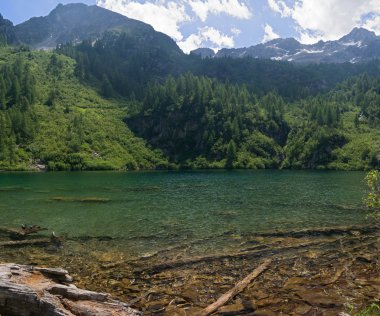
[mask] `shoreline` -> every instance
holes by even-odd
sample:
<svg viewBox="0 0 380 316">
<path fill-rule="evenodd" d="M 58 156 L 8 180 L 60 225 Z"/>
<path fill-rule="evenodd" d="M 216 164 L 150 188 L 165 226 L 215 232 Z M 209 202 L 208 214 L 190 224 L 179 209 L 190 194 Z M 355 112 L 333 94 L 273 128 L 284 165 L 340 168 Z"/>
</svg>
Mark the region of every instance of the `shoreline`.
<svg viewBox="0 0 380 316">
<path fill-rule="evenodd" d="M 89 173 L 103 172 L 108 173 L 134 173 L 157 172 L 186 172 L 219 171 L 229 172 L 238 171 L 280 171 L 305 172 L 309 171 L 320 172 L 367 172 L 372 169 L 327 169 L 309 168 L 301 169 L 279 168 L 261 168 L 252 169 L 244 168 L 246 169 L 238 168 L 229 169 L 227 168 L 199 168 L 195 169 L 187 168 L 177 168 L 175 169 L 141 169 L 137 170 L 115 169 L 107 169 L 101 170 L 95 169 L 73 170 L 37 170 L 33 169 L 27 170 L 19 170 L 15 169 L 5 170 L 0 170 L 0 174 L 7 173 L 30 173 L 34 174 L 49 173 L 80 173 L 84 172 Z"/>
<path fill-rule="evenodd" d="M 97 292 L 105 291 L 125 302 L 133 302 L 130 306 L 147 314 L 176 315 L 185 313 L 193 315 L 215 301 L 223 294 L 246 276 L 265 259 L 272 259 L 268 269 L 240 294 L 216 314 L 227 313 L 261 315 L 300 315 L 306 313 L 329 315 L 337 315 L 341 312 L 349 312 L 349 305 L 358 310 L 370 304 L 377 298 L 380 287 L 379 269 L 380 263 L 379 251 L 380 245 L 379 241 L 380 233 L 378 224 L 326 229 L 291 231 L 280 231 L 269 234 L 255 234 L 245 237 L 238 248 L 233 252 L 222 252 L 207 256 L 195 257 L 189 253 L 186 246 L 160 252 L 131 261 L 122 257 L 116 252 L 94 252 L 87 243 L 82 245 L 89 249 L 87 254 L 67 253 L 64 243 L 63 252 L 53 253 L 48 248 L 33 246 L 23 248 L 30 259 L 25 261 L 49 267 L 63 267 L 71 272 L 78 286 Z M 5 259 L 4 251 L 1 260 Z"/>
</svg>

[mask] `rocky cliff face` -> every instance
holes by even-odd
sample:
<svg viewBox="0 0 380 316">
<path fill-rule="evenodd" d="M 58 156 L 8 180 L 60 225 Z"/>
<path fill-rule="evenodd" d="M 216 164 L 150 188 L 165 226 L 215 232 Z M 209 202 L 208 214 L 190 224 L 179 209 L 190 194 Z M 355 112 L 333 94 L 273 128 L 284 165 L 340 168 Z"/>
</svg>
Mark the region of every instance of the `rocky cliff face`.
<svg viewBox="0 0 380 316">
<path fill-rule="evenodd" d="M 17 42 L 15 34 L 15 30 L 12 22 L 6 19 L 5 20 L 1 14 L 0 15 L 0 45 L 14 44 L 18 43 Z"/>
<path fill-rule="evenodd" d="M 37 49 L 49 49 L 54 48 L 59 44 L 64 44 L 70 42 L 77 43 L 85 40 L 94 41 L 101 37 L 106 31 L 125 32 L 131 37 L 135 37 L 142 41 L 147 40 L 154 41 L 159 41 L 175 50 L 181 51 L 171 38 L 161 33 L 157 32 L 149 25 L 139 21 L 131 19 L 117 13 L 102 8 L 97 6 L 88 6 L 84 4 L 71 4 L 65 5 L 59 4 L 47 17 L 35 17 L 21 24 L 15 26 L 15 34 L 19 42 L 26 44 Z"/>
</svg>

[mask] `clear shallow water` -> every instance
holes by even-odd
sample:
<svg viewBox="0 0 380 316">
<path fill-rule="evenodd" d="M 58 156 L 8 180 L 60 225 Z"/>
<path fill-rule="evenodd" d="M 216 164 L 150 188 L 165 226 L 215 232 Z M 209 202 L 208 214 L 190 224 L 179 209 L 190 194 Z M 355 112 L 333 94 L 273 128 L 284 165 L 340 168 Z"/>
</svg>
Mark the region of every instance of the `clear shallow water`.
<svg viewBox="0 0 380 316">
<path fill-rule="evenodd" d="M 189 243 L 198 240 L 210 239 L 203 251 L 224 245 L 235 238 L 224 237 L 280 230 L 295 230 L 310 228 L 361 224 L 366 222 L 366 214 L 361 205 L 365 190 L 363 181 L 364 173 L 356 172 L 276 171 L 200 171 L 198 172 L 154 172 L 132 173 L 95 172 L 87 173 L 0 173 L 0 226 L 16 227 L 24 223 L 37 224 L 68 238 L 83 237 L 115 237 L 114 247 L 132 254 L 143 253 Z M 101 203 L 92 200 L 94 198 L 102 199 Z"/>
</svg>

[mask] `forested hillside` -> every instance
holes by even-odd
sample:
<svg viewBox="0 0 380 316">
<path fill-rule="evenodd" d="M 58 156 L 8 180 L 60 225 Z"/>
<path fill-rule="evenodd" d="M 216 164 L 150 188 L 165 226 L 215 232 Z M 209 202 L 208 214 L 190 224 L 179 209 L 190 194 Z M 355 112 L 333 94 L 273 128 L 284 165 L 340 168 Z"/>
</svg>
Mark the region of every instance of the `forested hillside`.
<svg viewBox="0 0 380 316">
<path fill-rule="evenodd" d="M 119 170 L 193 168 L 307 168 L 361 170 L 378 167 L 380 158 L 380 61 L 375 60 L 364 63 L 322 64 L 301 65 L 292 63 L 251 58 L 221 58 L 213 59 L 183 54 L 171 39 L 146 25 L 93 7 L 71 5 L 60 6 L 46 18 L 33 19 L 13 28 L 12 22 L 0 18 L 0 153 L 0 170 L 25 170 L 45 168 L 49 170 Z M 80 42 L 60 43 L 54 51 L 34 51 L 24 45 L 30 32 L 30 43 L 34 45 L 33 38 L 52 30 L 57 41 L 63 36 L 58 23 L 73 20 L 70 30 L 73 36 L 90 37 Z M 97 28 L 97 32 L 106 31 L 94 41 L 90 28 L 81 28 L 82 20 L 86 15 L 95 26 L 97 19 L 108 22 L 110 29 Z"/>
<path fill-rule="evenodd" d="M 197 77 L 190 74 L 176 78 L 170 78 L 162 85 L 156 84 L 149 87 L 145 98 L 137 112 L 126 119 L 127 124 L 154 147 L 162 149 L 174 163 L 191 168 L 308 168 L 331 169 L 365 169 L 378 166 L 380 145 L 379 121 L 380 91 L 379 79 L 364 75 L 347 80 L 328 93 L 288 103 L 277 93 L 271 92 L 262 97 L 258 97 L 251 93 L 244 87 L 226 84 L 203 77 Z"/>
<path fill-rule="evenodd" d="M 198 56 L 190 55 L 185 55 L 172 47 L 169 42 L 153 42 L 149 40 L 144 40 L 127 33 L 111 31 L 106 33 L 94 44 L 90 41 L 85 41 L 76 46 L 70 43 L 58 46 L 58 52 L 73 58 L 77 61 L 77 75 L 82 79 L 98 87 L 105 96 L 137 96 L 143 99 L 148 82 L 154 81 L 163 82 L 168 75 L 178 76 L 190 72 L 198 76 L 204 76 L 216 79 L 223 83 L 246 85 L 249 90 L 257 95 L 261 96 L 274 90 L 287 100 L 294 100 L 328 91 L 336 85 L 349 77 L 365 73 L 375 76 L 380 74 L 380 64 L 377 60 L 364 63 L 354 64 L 316 64 L 302 65 L 248 57 L 244 58 L 229 58 L 203 59 Z"/>
<path fill-rule="evenodd" d="M 226 82 L 205 76 L 197 76 L 189 72 L 174 76 L 168 75 L 166 80 L 150 77 L 146 86 L 131 76 L 130 92 L 125 96 L 117 92 L 123 85 L 115 86 L 111 80 L 101 83 L 79 71 L 82 65 L 69 57 L 53 52 L 34 52 L 24 48 L 1 48 L 0 113 L 0 153 L 1 169 L 30 169 L 43 164 L 50 170 L 138 169 L 195 168 L 295 168 L 366 169 L 378 166 L 380 145 L 380 79 L 365 74 L 349 78 L 326 93 L 318 94 L 304 92 L 305 96 L 291 97 L 287 95 L 283 96 L 276 89 L 258 94 L 247 85 Z M 138 87 L 136 93 L 132 87 Z M 373 61 L 372 66 L 379 66 Z"/>
<path fill-rule="evenodd" d="M 147 148 L 144 141 L 135 137 L 122 120 L 127 113 L 128 101 L 104 100 L 92 89 L 80 83 L 74 74 L 75 63 L 72 59 L 54 53 L 25 51 L 24 49 L 2 48 L 0 52 L 0 70 L 1 74 L 0 87 L 0 170 L 22 170 L 35 169 L 37 165 L 45 165 L 49 170 L 148 169 L 168 167 L 167 161 L 160 152 Z"/>
</svg>

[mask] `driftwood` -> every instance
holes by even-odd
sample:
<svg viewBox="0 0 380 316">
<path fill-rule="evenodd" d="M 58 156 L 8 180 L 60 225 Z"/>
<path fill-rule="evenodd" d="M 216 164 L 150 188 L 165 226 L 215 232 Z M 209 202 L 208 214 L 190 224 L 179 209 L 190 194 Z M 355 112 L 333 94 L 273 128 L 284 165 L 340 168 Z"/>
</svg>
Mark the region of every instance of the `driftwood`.
<svg viewBox="0 0 380 316">
<path fill-rule="evenodd" d="M 62 240 L 53 233 L 50 238 L 42 238 L 26 239 L 20 240 L 6 241 L 0 242 L 0 247 L 20 247 L 34 245 L 39 246 L 43 246 L 47 245 L 52 244 L 58 247 L 62 246 Z"/>
<path fill-rule="evenodd" d="M 351 266 L 353 265 L 354 261 L 355 260 L 350 260 L 349 262 L 342 267 L 338 268 L 335 273 L 333 277 L 328 281 L 323 284 L 324 286 L 333 284 L 334 283 L 338 281 L 345 271 L 348 271 Z"/>
<path fill-rule="evenodd" d="M 341 226 L 329 228 L 308 229 L 297 231 L 277 231 L 273 233 L 259 233 L 245 235 L 252 238 L 256 237 L 279 238 L 284 238 L 288 237 L 298 239 L 302 242 L 293 245 L 284 246 L 276 242 L 267 244 L 262 244 L 251 246 L 252 243 L 257 243 L 255 238 L 240 245 L 246 247 L 237 252 L 225 254 L 225 253 L 208 256 L 199 256 L 183 259 L 173 259 L 152 266 L 150 265 L 145 266 L 141 264 L 143 260 L 148 260 L 153 257 L 160 255 L 166 251 L 170 251 L 178 248 L 175 247 L 167 249 L 149 256 L 141 258 L 134 262 L 129 263 L 135 266 L 134 273 L 138 275 L 145 274 L 155 274 L 163 271 L 182 267 L 191 266 L 195 264 L 205 263 L 219 261 L 227 259 L 242 259 L 267 258 L 274 255 L 290 253 L 291 252 L 301 252 L 311 247 L 333 247 L 343 240 L 357 237 L 361 239 L 360 245 L 371 233 L 376 233 L 379 229 L 378 225 L 363 225 L 359 226 L 351 226 L 343 227 Z M 304 237 L 310 239 L 304 243 L 301 239 Z M 321 240 L 315 237 L 326 238 Z M 203 240 L 197 240 L 196 243 L 199 243 Z"/>
<path fill-rule="evenodd" d="M 8 235 L 12 238 L 17 239 L 22 239 L 32 234 L 38 233 L 38 232 L 48 230 L 45 228 L 43 228 L 37 225 L 28 226 L 26 225 L 22 225 L 20 229 L 16 229 L 4 227 L 0 227 L 0 234 L 4 234 Z"/>
<path fill-rule="evenodd" d="M 147 297 L 151 294 L 156 293 L 152 290 L 150 290 L 146 292 L 140 296 L 128 302 L 129 305 L 131 306 L 135 305 L 135 304 L 143 299 L 145 299 Z"/>
<path fill-rule="evenodd" d="M 236 284 L 235 287 L 230 290 L 224 294 L 215 302 L 207 307 L 197 314 L 197 316 L 207 316 L 213 313 L 217 310 L 224 305 L 234 297 L 241 292 L 256 278 L 263 272 L 267 269 L 271 262 L 271 260 L 267 259 L 258 267 L 250 274 L 245 278 Z"/>
<path fill-rule="evenodd" d="M 341 226 L 325 228 L 309 229 L 304 229 L 296 231 L 283 231 L 279 230 L 274 232 L 264 233 L 250 234 L 251 236 L 264 237 L 289 237 L 298 238 L 307 237 L 314 236 L 312 237 L 322 236 L 345 235 L 352 235 L 356 232 L 363 234 L 369 234 L 378 231 L 380 225 L 374 224 L 376 225 L 367 225 L 345 226 Z"/>
<path fill-rule="evenodd" d="M 153 274 L 163 272 L 161 271 L 183 267 L 190 266 L 195 264 L 219 261 L 227 259 L 251 259 L 265 257 L 270 257 L 279 254 L 285 254 L 288 252 L 302 251 L 312 246 L 331 246 L 340 243 L 341 239 L 334 239 L 329 241 L 312 241 L 289 246 L 283 246 L 279 245 L 265 248 L 261 246 L 256 247 L 229 254 L 219 254 L 208 256 L 195 257 L 188 259 L 177 260 L 169 261 L 149 267 L 140 269 L 136 269 L 133 271 L 137 274 Z"/>
<path fill-rule="evenodd" d="M 32 239 L 24 240 L 10 241 L 0 242 L 0 247 L 15 247 L 19 246 L 19 247 L 23 246 L 34 245 L 46 245 L 51 243 L 51 239 L 49 238 L 40 238 L 38 239 Z"/>
<path fill-rule="evenodd" d="M 142 315 L 137 311 L 130 308 L 127 304 L 114 300 L 107 294 L 83 290 L 71 284 L 67 285 L 72 279 L 64 269 L 55 269 L 37 268 L 12 264 L 0 265 L 0 315 L 15 316 L 29 316 L 33 315 L 46 316 L 71 316 L 75 315 L 88 316 L 133 316 Z M 58 279 L 65 279 L 64 284 L 59 283 Z"/>
</svg>

